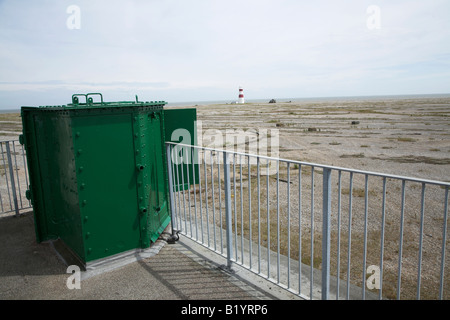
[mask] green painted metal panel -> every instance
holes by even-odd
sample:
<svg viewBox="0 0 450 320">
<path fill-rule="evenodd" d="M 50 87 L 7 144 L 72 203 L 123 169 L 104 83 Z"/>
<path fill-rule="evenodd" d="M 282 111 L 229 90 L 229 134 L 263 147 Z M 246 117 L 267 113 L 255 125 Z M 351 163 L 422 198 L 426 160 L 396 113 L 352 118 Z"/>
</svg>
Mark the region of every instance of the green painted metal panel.
<svg viewBox="0 0 450 320">
<path fill-rule="evenodd" d="M 35 218 L 36 237 L 39 242 L 60 237 L 71 247 L 73 251 L 81 257 L 84 256 L 82 241 L 78 235 L 81 230 L 79 215 L 78 200 L 76 188 L 76 178 L 74 170 L 73 151 L 71 147 L 70 119 L 61 114 L 47 113 L 37 113 L 33 110 L 23 116 L 24 128 L 24 138 L 25 136 L 30 179 L 30 188 L 32 192 L 32 200 Z"/>
<path fill-rule="evenodd" d="M 134 118 L 136 153 L 136 166 L 138 174 L 138 197 L 139 209 L 141 216 L 141 237 L 144 246 L 148 246 L 150 242 L 156 241 L 160 234 L 167 226 L 170 221 L 170 212 L 168 207 L 167 178 L 167 172 L 165 162 L 164 135 L 164 124 L 162 112 L 142 112 Z"/>
<path fill-rule="evenodd" d="M 37 241 L 40 242 L 44 241 L 48 239 L 48 233 L 43 214 L 44 211 L 42 199 L 43 198 L 41 185 L 42 179 L 39 167 L 39 156 L 36 144 L 36 138 L 34 121 L 32 112 L 24 112 L 24 108 L 22 108 L 21 114 L 23 126 L 22 142 L 25 146 L 28 167 L 29 179 L 29 184 L 28 197 L 34 209 L 33 211 L 35 224 L 35 232 Z"/>
<path fill-rule="evenodd" d="M 196 124 L 197 118 L 195 108 L 185 108 L 183 109 L 170 109 L 164 110 L 164 120 L 166 141 L 189 145 L 197 145 L 197 128 Z M 174 163 L 182 163 L 174 166 L 174 170 L 175 180 L 180 182 L 174 184 L 174 189 L 177 190 L 183 185 L 182 189 L 187 190 L 193 184 L 199 182 L 198 172 L 193 165 L 199 162 L 197 149 L 192 150 L 189 148 L 177 147 L 173 152 L 172 159 Z"/>
<path fill-rule="evenodd" d="M 83 223 L 83 231 L 82 235 L 85 243 L 86 261 L 90 261 L 121 252 L 140 247 L 140 228 L 136 196 L 136 174 L 134 152 L 132 117 L 132 113 L 116 114 L 105 112 L 104 114 L 95 116 L 77 116 L 73 118 L 74 148 L 76 155 L 76 169 L 78 173 L 78 186 L 81 215 Z"/>
<path fill-rule="evenodd" d="M 167 173 L 165 161 L 165 156 L 163 123 L 163 113 L 157 113 L 146 117 L 146 127 L 145 144 L 143 150 L 147 159 L 144 174 L 145 184 L 147 188 L 146 192 L 148 209 L 148 220 L 147 222 L 148 234 L 151 241 L 155 241 L 168 224 L 170 220 L 167 193 L 168 190 L 166 185 L 167 181 Z"/>
</svg>

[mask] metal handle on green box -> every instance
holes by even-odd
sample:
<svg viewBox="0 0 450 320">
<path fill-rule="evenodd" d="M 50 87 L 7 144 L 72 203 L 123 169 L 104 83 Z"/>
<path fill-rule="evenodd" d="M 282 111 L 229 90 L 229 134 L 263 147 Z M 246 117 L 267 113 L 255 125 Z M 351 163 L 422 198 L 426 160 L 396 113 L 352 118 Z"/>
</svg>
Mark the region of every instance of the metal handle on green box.
<svg viewBox="0 0 450 320">
<path fill-rule="evenodd" d="M 73 94 L 72 97 L 72 104 L 76 105 L 80 105 L 79 98 L 77 97 L 81 96 L 85 97 L 85 103 L 86 105 L 94 103 L 93 102 L 93 98 L 88 96 L 97 95 L 101 96 L 100 97 L 101 102 L 102 106 L 104 104 L 103 99 L 103 97 L 101 93 L 90 93 L 86 94 Z"/>
<path fill-rule="evenodd" d="M 87 96 L 89 102 L 89 99 L 91 104 L 93 101 L 93 99 L 91 98 L 89 98 L 89 96 L 94 95 L 99 95 L 101 100 L 101 104 L 103 104 L 103 97 L 101 93 L 88 93 L 87 95 L 86 93 L 86 98 Z"/>
</svg>

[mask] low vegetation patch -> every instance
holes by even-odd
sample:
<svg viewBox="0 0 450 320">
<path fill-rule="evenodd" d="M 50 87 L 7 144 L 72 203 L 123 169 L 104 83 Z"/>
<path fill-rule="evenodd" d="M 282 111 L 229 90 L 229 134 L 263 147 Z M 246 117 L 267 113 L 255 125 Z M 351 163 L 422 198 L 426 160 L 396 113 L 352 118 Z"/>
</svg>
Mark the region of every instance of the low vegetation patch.
<svg viewBox="0 0 450 320">
<path fill-rule="evenodd" d="M 344 154 L 339 157 L 341 158 L 363 158 L 365 157 L 364 153 L 360 153 L 358 154 Z"/>
</svg>

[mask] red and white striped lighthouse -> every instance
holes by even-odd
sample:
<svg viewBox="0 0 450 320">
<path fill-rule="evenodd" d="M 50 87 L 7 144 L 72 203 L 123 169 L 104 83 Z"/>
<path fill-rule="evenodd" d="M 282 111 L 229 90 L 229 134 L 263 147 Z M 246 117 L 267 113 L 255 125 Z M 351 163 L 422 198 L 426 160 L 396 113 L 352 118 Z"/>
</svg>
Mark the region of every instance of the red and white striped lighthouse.
<svg viewBox="0 0 450 320">
<path fill-rule="evenodd" d="M 240 104 L 244 104 L 245 102 L 244 98 L 243 89 L 242 87 L 239 87 L 239 96 L 238 103 Z"/>
</svg>

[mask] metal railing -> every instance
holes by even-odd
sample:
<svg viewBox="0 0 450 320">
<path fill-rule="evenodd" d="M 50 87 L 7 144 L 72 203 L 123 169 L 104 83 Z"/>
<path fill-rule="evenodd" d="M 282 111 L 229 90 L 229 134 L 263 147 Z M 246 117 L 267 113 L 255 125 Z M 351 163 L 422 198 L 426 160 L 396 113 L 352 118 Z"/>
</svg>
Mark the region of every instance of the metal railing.
<svg viewBox="0 0 450 320">
<path fill-rule="evenodd" d="M 18 140 L 11 140 L 9 141 L 0 141 L 0 150 L 1 154 L 0 161 L 0 216 L 8 213 L 15 212 L 16 215 L 19 215 L 21 210 L 30 208 L 32 203 L 26 198 L 25 193 L 28 187 L 28 178 L 26 158 L 24 147 L 20 144 Z"/>
<path fill-rule="evenodd" d="M 228 268 L 238 264 L 303 298 L 312 299 L 450 299 L 450 282 L 445 272 L 449 262 L 447 232 L 449 183 L 356 170 L 189 145 L 166 143 L 173 230 L 194 240 L 226 258 Z"/>
</svg>

